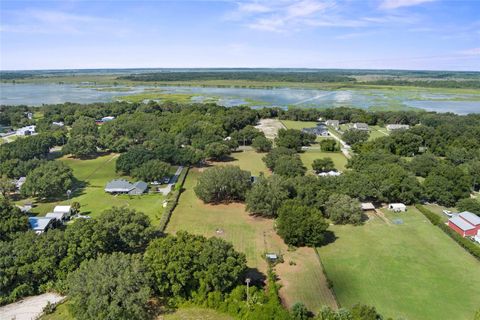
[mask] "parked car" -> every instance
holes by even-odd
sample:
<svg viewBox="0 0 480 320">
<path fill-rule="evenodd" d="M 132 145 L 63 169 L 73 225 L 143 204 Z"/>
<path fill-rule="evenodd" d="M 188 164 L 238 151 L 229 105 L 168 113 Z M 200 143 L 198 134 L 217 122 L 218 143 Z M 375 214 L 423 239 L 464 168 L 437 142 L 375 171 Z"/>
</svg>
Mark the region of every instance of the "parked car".
<svg viewBox="0 0 480 320">
<path fill-rule="evenodd" d="M 163 179 L 163 183 L 165 184 L 168 184 L 170 181 L 170 177 L 166 177 Z"/>
<path fill-rule="evenodd" d="M 150 183 L 153 185 L 159 185 L 162 183 L 158 181 L 154 181 Z"/>
<path fill-rule="evenodd" d="M 453 217 L 454 215 L 452 211 L 447 210 L 443 210 L 443 213 L 449 217 Z"/>
</svg>

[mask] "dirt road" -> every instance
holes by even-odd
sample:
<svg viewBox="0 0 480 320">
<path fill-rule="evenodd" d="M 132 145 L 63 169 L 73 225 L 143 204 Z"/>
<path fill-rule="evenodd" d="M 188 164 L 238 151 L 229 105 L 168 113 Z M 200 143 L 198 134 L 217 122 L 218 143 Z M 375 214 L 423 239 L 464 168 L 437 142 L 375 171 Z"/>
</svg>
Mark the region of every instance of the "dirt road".
<svg viewBox="0 0 480 320">
<path fill-rule="evenodd" d="M 56 303 L 64 299 L 65 297 L 58 295 L 54 293 L 46 293 L 44 294 L 25 298 L 20 301 L 7 305 L 0 307 L 0 320 L 31 320 L 35 319 L 42 313 L 43 309 L 48 303 Z"/>
</svg>

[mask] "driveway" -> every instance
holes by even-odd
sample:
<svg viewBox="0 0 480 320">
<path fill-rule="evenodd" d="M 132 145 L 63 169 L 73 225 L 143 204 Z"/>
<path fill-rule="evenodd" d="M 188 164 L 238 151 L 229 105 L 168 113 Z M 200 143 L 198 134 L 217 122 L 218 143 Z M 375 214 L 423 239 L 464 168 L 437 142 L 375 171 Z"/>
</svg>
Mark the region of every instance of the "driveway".
<svg viewBox="0 0 480 320">
<path fill-rule="evenodd" d="M 171 191 L 173 187 L 178 180 L 178 178 L 182 171 L 184 167 L 183 166 L 179 166 L 176 171 L 174 175 L 170 180 L 170 182 L 166 187 L 158 189 L 158 192 L 162 193 L 165 196 L 167 196 Z"/>
<path fill-rule="evenodd" d="M 35 319 L 42 313 L 43 309 L 48 303 L 56 303 L 66 298 L 54 293 L 46 293 L 36 296 L 28 297 L 17 302 L 0 307 L 0 320 L 31 320 Z"/>
</svg>

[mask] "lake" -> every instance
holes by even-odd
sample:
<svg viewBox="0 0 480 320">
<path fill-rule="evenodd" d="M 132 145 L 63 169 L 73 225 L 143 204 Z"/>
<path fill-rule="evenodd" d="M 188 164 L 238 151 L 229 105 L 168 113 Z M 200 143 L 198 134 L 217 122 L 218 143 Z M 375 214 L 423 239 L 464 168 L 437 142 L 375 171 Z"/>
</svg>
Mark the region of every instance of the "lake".
<svg viewBox="0 0 480 320">
<path fill-rule="evenodd" d="M 345 106 L 363 108 L 375 107 L 380 108 L 390 108 L 409 107 L 441 112 L 454 112 L 459 114 L 474 113 L 480 113 L 480 94 L 466 94 L 435 92 L 431 92 L 426 89 L 408 89 L 396 90 L 374 89 L 351 89 L 329 90 L 291 88 L 282 88 L 264 89 L 242 88 L 192 87 L 168 86 L 151 87 L 147 86 L 125 87 L 120 86 L 113 88 L 97 86 L 98 87 L 69 84 L 22 84 L 0 83 L 0 104 L 9 105 L 30 105 L 55 104 L 67 102 L 85 103 L 114 101 L 118 97 L 151 91 L 153 89 L 160 90 L 164 93 L 179 94 L 193 94 L 192 102 L 199 102 L 214 98 L 217 103 L 228 106 L 247 104 L 253 107 L 270 106 L 287 107 L 291 106 L 306 107 L 332 107 Z"/>
</svg>

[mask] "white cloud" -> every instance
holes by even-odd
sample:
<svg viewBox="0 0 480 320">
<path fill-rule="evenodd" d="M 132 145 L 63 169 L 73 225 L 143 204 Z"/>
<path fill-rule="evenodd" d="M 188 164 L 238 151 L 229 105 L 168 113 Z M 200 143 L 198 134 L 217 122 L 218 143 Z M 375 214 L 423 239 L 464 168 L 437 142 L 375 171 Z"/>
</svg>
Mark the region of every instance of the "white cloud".
<svg viewBox="0 0 480 320">
<path fill-rule="evenodd" d="M 425 3 L 436 1 L 437 0 L 383 0 L 380 5 L 381 10 L 382 9 L 388 9 L 386 10 L 396 9 L 402 7 L 407 7 L 419 5 Z"/>
</svg>

